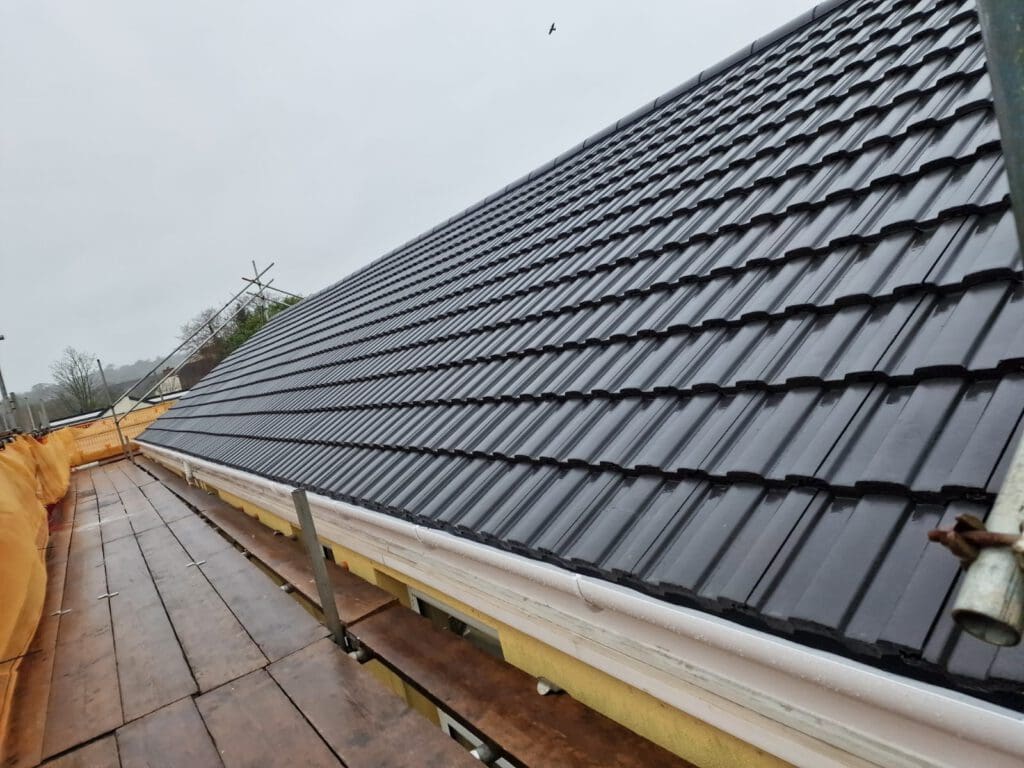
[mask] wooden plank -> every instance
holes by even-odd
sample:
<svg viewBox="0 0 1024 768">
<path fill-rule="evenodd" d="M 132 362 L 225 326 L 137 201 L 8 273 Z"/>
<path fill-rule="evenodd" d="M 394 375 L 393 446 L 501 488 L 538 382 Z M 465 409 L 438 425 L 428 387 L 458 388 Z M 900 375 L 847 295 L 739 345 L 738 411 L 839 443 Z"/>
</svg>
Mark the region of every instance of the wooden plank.
<svg viewBox="0 0 1024 768">
<path fill-rule="evenodd" d="M 342 765 L 311 726 L 265 671 L 260 670 L 199 697 L 196 704 L 217 746 L 225 767 L 288 768 L 295 765 L 310 766 L 337 766 Z"/>
<path fill-rule="evenodd" d="M 40 728 L 38 710 L 28 702 L 45 700 L 42 738 L 35 732 L 28 732 L 24 754 L 45 757 L 64 751 L 122 724 L 121 697 L 118 687 L 110 607 L 95 597 L 106 593 L 106 579 L 95 498 L 85 493 L 92 480 L 90 475 L 75 477 L 78 494 L 60 607 L 67 612 L 59 617 L 47 618 L 47 626 L 56 628 L 55 647 L 34 658 L 26 671 L 26 715 L 28 728 Z"/>
<path fill-rule="evenodd" d="M 61 618 L 53 666 L 42 751 L 43 758 L 69 749 L 114 729 L 123 723 L 109 608 L 105 601 L 95 601 L 89 608 L 76 609 Z"/>
<path fill-rule="evenodd" d="M 105 544 L 132 534 L 132 529 L 119 494 L 103 495 L 98 497 L 98 512 L 103 543 Z"/>
<path fill-rule="evenodd" d="M 141 589 L 155 594 L 152 577 L 134 535 L 108 543 L 104 547 L 104 562 L 106 573 L 106 582 L 110 593 L 118 592 L 122 594 Z"/>
<path fill-rule="evenodd" d="M 166 487 L 175 493 L 201 492 L 204 516 L 232 540 L 251 553 L 314 604 L 321 605 L 306 553 L 299 542 L 276 534 L 260 522 L 216 497 L 188 487 L 181 478 L 172 475 L 166 479 Z M 341 620 L 348 625 L 398 602 L 393 595 L 358 577 L 333 562 L 328 562 L 327 567 L 334 587 L 336 603 Z"/>
<path fill-rule="evenodd" d="M 100 494 L 95 497 L 100 521 L 104 521 L 110 519 L 119 518 L 124 514 L 124 510 L 119 493 L 115 492 Z"/>
<path fill-rule="evenodd" d="M 80 495 L 88 493 L 95 494 L 95 490 L 88 470 L 81 470 L 73 469 L 70 478 L 70 486 L 74 488 L 76 492 Z"/>
<path fill-rule="evenodd" d="M 260 522 L 222 501 L 208 505 L 205 514 L 212 523 L 291 585 L 313 604 L 320 606 L 320 599 L 305 550 L 299 542 L 276 534 Z M 346 624 L 352 623 L 398 602 L 393 595 L 354 575 L 337 564 L 330 561 L 326 564 L 335 594 L 335 601 L 341 621 Z"/>
<path fill-rule="evenodd" d="M 173 487 L 176 493 L 181 496 L 190 504 L 202 511 L 210 501 L 221 501 L 215 494 L 211 494 L 197 487 L 189 486 L 183 477 L 167 469 L 158 463 L 144 457 L 140 457 L 138 465 L 162 483 Z"/>
<path fill-rule="evenodd" d="M 195 516 L 195 512 L 186 505 L 161 483 L 155 482 L 139 488 L 147 498 L 157 513 L 165 523 L 170 523 L 183 518 Z"/>
<path fill-rule="evenodd" d="M 171 487 L 177 495 L 181 497 L 185 502 L 203 514 L 210 507 L 223 502 L 216 494 L 210 493 L 198 487 L 189 486 L 183 479 L 177 479 Z"/>
<path fill-rule="evenodd" d="M 210 509 L 226 505 L 216 494 L 210 493 L 200 488 L 191 486 L 181 477 L 169 471 L 157 463 L 144 458 L 141 465 L 159 479 L 159 487 L 182 503 L 192 508 L 192 515 L 197 510 L 204 515 Z M 147 495 L 154 496 L 162 495 L 161 490 L 147 486 L 144 490 Z"/>
<path fill-rule="evenodd" d="M 100 528 L 94 516 L 92 522 L 83 522 L 81 517 L 76 519 L 76 527 L 72 534 L 68 559 L 66 566 L 65 583 L 60 606 L 64 610 L 93 605 L 98 595 L 107 593 Z"/>
<path fill-rule="evenodd" d="M 135 487 L 140 487 L 149 483 L 155 482 L 154 478 L 137 465 L 127 461 L 119 462 L 119 467 L 132 482 Z"/>
<path fill-rule="evenodd" d="M 211 768 L 222 765 L 219 755 L 192 699 L 185 698 L 118 729 L 116 734 L 122 768 Z"/>
<path fill-rule="evenodd" d="M 427 619 L 403 607 L 395 606 L 357 623 L 351 630 L 378 658 L 434 701 L 476 729 L 523 764 L 588 768 L 607 765 L 621 768 L 687 767 L 688 763 L 564 694 L 556 696 L 538 696 L 534 679 L 526 673 L 482 651 L 455 634 L 435 628 Z"/>
<path fill-rule="evenodd" d="M 21 662 L 17 672 L 10 716 L 4 741 L 0 746 L 1 765 L 5 768 L 23 768 L 38 765 L 42 758 L 43 742 L 46 723 L 47 707 L 53 670 L 54 646 L 29 654 Z"/>
<path fill-rule="evenodd" d="M 111 608 L 116 647 L 117 671 L 126 721 L 142 716 L 182 697 L 197 692 L 197 687 L 157 593 L 135 592 L 113 598 Z"/>
<path fill-rule="evenodd" d="M 329 639 L 324 639 L 269 666 L 268 672 L 345 764 L 349 768 L 405 768 L 410 765 L 425 768 L 447 768 L 451 766 L 480 766 L 462 747 L 379 683 L 372 674 L 346 655 Z"/>
<path fill-rule="evenodd" d="M 202 519 L 193 513 L 191 517 L 181 519 L 168 524 L 171 530 L 194 561 L 202 560 L 211 557 L 219 552 L 232 548 L 231 543 L 222 536 L 211 526 Z"/>
<path fill-rule="evenodd" d="M 44 551 L 47 580 L 43 609 L 39 625 L 28 649 L 28 653 L 35 653 L 45 650 L 52 650 L 56 643 L 57 626 L 63 601 L 71 538 L 75 516 L 75 494 L 71 492 L 53 508 L 50 522 L 51 530 L 48 545 Z M 45 698 L 43 708 L 45 712 Z"/>
<path fill-rule="evenodd" d="M 105 496 L 116 495 L 116 488 L 111 481 L 105 472 L 102 466 L 89 468 L 89 476 L 92 482 L 97 496 Z"/>
<path fill-rule="evenodd" d="M 119 593 L 109 599 L 116 650 L 117 671 L 125 719 L 130 720 L 143 716 L 198 690 L 173 629 L 134 536 L 128 536 L 105 545 L 108 584 L 110 591 Z"/>
<path fill-rule="evenodd" d="M 111 735 L 85 745 L 73 751 L 45 763 L 45 768 L 116 768 L 120 765 L 115 737 Z"/>
<path fill-rule="evenodd" d="M 72 486 L 64 498 L 54 505 L 49 515 L 49 536 L 44 548 L 48 574 L 47 607 L 53 610 L 59 608 L 63 591 L 64 574 L 75 518 L 75 508 L 77 501 L 77 494 Z M 49 589 L 51 585 L 58 588 L 54 590 Z M 59 579 L 59 583 L 54 584 L 54 579 Z"/>
<path fill-rule="evenodd" d="M 135 483 L 124 471 L 123 467 L 130 466 L 130 462 L 126 459 L 106 464 L 101 467 L 117 491 L 125 491 L 136 487 Z"/>
<path fill-rule="evenodd" d="M 275 584 L 266 575 L 232 548 L 209 558 L 200 568 L 221 597 L 258 645 L 267 658 L 273 661 L 300 649 L 327 635 L 327 629 Z"/>
<path fill-rule="evenodd" d="M 269 662 L 198 567 L 189 567 L 189 557 L 167 527 L 148 530 L 139 536 L 138 540 L 200 691 L 207 691 L 262 667 Z"/>
<path fill-rule="evenodd" d="M 157 462 L 145 456 L 141 456 L 136 459 L 137 465 L 148 474 L 162 482 L 169 480 L 179 480 L 184 482 L 182 477 L 176 474 Z"/>
<path fill-rule="evenodd" d="M 139 488 L 134 488 L 121 492 L 121 500 L 134 533 L 138 534 L 155 527 L 161 527 L 165 525 L 164 521 L 159 515 Z"/>
</svg>

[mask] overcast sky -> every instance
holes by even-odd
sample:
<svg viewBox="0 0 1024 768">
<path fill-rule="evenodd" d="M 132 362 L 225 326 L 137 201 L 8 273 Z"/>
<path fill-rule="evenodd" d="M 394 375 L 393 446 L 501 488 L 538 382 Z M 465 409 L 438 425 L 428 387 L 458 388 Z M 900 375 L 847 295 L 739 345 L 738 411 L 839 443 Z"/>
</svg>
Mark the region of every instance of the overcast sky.
<svg viewBox="0 0 1024 768">
<path fill-rule="evenodd" d="M 454 214 L 811 7 L 809 0 L 707 0 L 383 2 L 246 0 L 190 2 L 0 0 L 0 335 L 0 363 L 9 387 L 17 391 L 49 378 L 49 364 L 67 344 L 93 352 L 115 365 L 170 352 L 182 322 L 238 289 L 251 261 L 274 263 L 276 284 L 298 293 L 317 290 Z"/>
</svg>

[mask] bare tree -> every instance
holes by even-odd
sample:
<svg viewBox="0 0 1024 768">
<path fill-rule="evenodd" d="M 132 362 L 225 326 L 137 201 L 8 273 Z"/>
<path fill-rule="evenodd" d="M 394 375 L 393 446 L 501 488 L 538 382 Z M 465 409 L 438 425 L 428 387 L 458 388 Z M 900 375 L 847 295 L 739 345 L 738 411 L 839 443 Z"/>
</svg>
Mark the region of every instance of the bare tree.
<svg viewBox="0 0 1024 768">
<path fill-rule="evenodd" d="M 223 317 L 217 318 L 217 310 L 212 307 L 208 307 L 182 326 L 178 338 L 182 341 L 187 341 L 186 349 L 194 352 L 207 347 L 215 348 L 220 345 L 222 334 L 217 331 L 217 326 L 223 322 Z"/>
<path fill-rule="evenodd" d="M 61 357 L 51 365 L 51 372 L 59 389 L 58 398 L 74 413 L 81 413 L 95 410 L 99 407 L 94 368 L 95 359 L 92 354 L 79 351 L 69 346 L 63 352 Z"/>
</svg>

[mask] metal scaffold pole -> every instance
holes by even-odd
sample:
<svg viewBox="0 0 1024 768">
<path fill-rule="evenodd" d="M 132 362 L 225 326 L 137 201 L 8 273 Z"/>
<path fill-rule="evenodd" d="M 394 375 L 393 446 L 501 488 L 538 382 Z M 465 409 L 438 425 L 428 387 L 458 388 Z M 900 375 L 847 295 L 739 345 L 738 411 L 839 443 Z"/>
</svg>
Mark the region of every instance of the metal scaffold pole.
<svg viewBox="0 0 1024 768">
<path fill-rule="evenodd" d="M 14 411 L 10 404 L 10 400 L 3 377 L 2 372 L 0 372 L 0 421 L 5 430 L 14 431 L 17 427 L 17 421 L 15 417 Z M 4 340 L 5 336 L 0 333 L 0 341 Z"/>
<path fill-rule="evenodd" d="M 98 358 L 96 361 L 102 382 L 112 414 L 113 420 L 122 449 L 128 459 L 133 462 L 130 450 L 123 434 L 116 412 L 115 404 L 112 397 L 101 361 Z"/>
<path fill-rule="evenodd" d="M 992 82 L 994 107 L 1000 132 L 1000 141 L 1010 187 L 1010 195 L 1019 237 L 1024 248 L 1024 3 L 1019 0 L 978 0 L 978 10 L 986 53 L 988 74 Z"/>
<path fill-rule="evenodd" d="M 333 590 L 326 567 L 325 557 L 316 530 L 306 492 L 301 489 L 294 489 L 291 494 L 300 526 L 300 536 L 310 559 L 313 573 L 326 623 L 336 644 L 346 648 L 345 631 L 338 614 Z"/>
</svg>

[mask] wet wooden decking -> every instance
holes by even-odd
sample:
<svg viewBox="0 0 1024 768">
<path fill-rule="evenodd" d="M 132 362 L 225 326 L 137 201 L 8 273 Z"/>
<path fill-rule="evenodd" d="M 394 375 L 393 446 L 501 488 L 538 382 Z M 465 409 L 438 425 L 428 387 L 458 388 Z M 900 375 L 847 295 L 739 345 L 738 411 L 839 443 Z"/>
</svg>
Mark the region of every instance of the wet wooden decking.
<svg viewBox="0 0 1024 768">
<path fill-rule="evenodd" d="M 321 623 L 221 534 L 152 475 L 125 461 L 76 473 L 47 548 L 48 592 L 43 619 L 29 653 L 22 661 L 3 766 L 242 766 L 311 765 L 344 766 L 441 766 L 478 765 L 465 751 L 384 687 L 331 641 Z M 361 611 L 366 616 L 390 601 L 368 593 Z"/>
<path fill-rule="evenodd" d="M 399 604 L 393 596 L 334 563 L 327 563 L 339 614 L 350 635 L 405 682 L 446 713 L 472 729 L 484 741 L 514 764 L 568 768 L 685 768 L 690 764 L 567 695 L 538 696 L 535 679 L 525 672 L 490 655 L 454 633 L 439 629 L 425 618 Z M 145 458 L 139 464 L 164 483 L 166 489 L 200 513 L 207 521 L 318 607 L 319 601 L 308 559 L 298 541 L 274 534 L 269 528 L 213 495 L 186 484 L 181 477 Z M 299 694 L 288 693 L 298 702 Z"/>
</svg>

